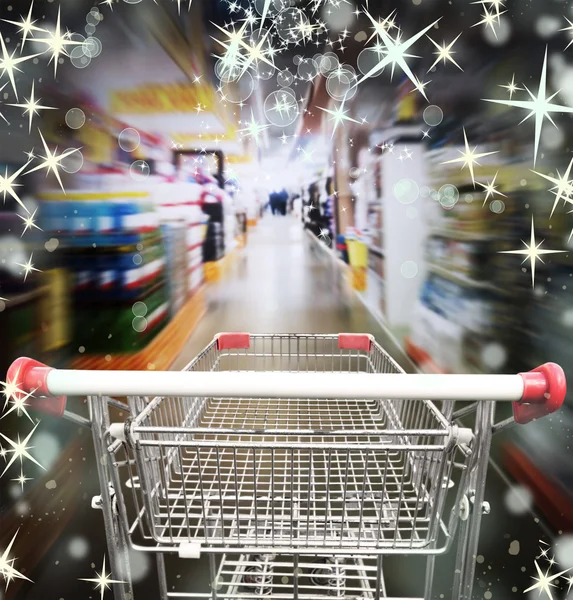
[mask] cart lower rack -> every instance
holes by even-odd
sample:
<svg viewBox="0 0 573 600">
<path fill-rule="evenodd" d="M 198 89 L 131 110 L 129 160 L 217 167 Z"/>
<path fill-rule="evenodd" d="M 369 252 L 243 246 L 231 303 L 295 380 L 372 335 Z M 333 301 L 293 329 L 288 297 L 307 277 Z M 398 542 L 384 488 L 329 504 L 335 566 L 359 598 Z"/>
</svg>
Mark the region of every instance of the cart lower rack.
<svg viewBox="0 0 573 600">
<path fill-rule="evenodd" d="M 492 431 L 517 422 L 523 424 L 559 409 L 565 396 L 565 378 L 559 366 L 549 363 L 530 373 L 515 375 L 406 375 L 369 335 L 271 335 L 221 334 L 181 372 L 101 372 L 54 370 L 29 359 L 18 359 L 10 368 L 9 379 L 21 393 L 32 393 L 31 403 L 38 409 L 80 422 L 80 417 L 65 410 L 67 396 L 88 396 L 96 454 L 106 459 L 97 463 L 102 494 L 93 504 L 103 510 L 111 564 L 128 584 L 115 584 L 116 598 L 126 600 L 132 592 L 124 551 L 128 546 L 157 554 L 161 597 L 259 598 L 387 597 L 382 568 L 383 555 L 427 555 L 424 598 L 430 599 L 435 557 L 449 550 L 459 529 L 452 599 L 470 599 L 481 516 L 487 509 L 483 496 Z M 169 591 L 164 557 L 169 553 L 187 559 L 208 555 L 211 573 L 208 591 Z M 512 401 L 514 417 L 494 425 L 495 401 Z M 462 427 L 458 419 L 474 413 L 472 427 Z M 129 418 L 117 422 L 115 408 L 129 412 Z M 473 402 L 461 409 L 456 402 Z"/>
</svg>

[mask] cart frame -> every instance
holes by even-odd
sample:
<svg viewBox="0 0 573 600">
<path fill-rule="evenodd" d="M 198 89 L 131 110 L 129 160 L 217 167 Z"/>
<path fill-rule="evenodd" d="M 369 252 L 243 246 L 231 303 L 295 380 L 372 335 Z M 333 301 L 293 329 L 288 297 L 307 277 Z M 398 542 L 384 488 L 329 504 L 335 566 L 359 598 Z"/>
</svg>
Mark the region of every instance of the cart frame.
<svg viewBox="0 0 573 600">
<path fill-rule="evenodd" d="M 221 333 L 181 372 L 103 372 L 54 370 L 30 359 L 17 359 L 8 372 L 8 381 L 15 383 L 19 393 L 31 394 L 30 407 L 92 427 L 101 494 L 91 504 L 102 509 L 112 574 L 124 583 L 114 584 L 115 600 L 134 598 L 127 555 L 129 547 L 156 554 L 161 597 L 247 598 L 268 595 L 285 598 L 323 598 L 327 596 L 302 591 L 304 581 L 328 580 L 327 593 L 346 594 L 346 572 L 351 573 L 366 598 L 386 598 L 382 570 L 382 556 L 420 554 L 427 556 L 424 598 L 431 598 L 435 557 L 449 551 L 459 528 L 452 598 L 470 600 L 482 514 L 490 510 L 483 498 L 492 433 L 518 422 L 523 424 L 559 409 L 565 397 L 565 378 L 559 366 L 549 363 L 530 373 L 514 375 L 408 375 L 366 334 L 310 335 L 258 335 Z M 224 586 L 213 585 L 207 595 L 168 592 L 164 554 L 175 553 L 184 560 L 208 554 L 213 583 L 231 566 L 236 574 Z M 67 395 L 88 396 L 89 420 L 65 409 Z M 514 417 L 495 424 L 495 400 L 512 401 Z M 292 563 L 292 591 L 289 596 L 277 578 Z M 458 419 L 475 412 L 473 428 L 456 425 Z M 312 570 L 299 580 L 300 564 Z M 116 409 L 130 416 L 116 423 Z M 456 401 L 475 401 L 458 409 Z M 128 396 L 127 404 L 113 396 Z M 449 492 L 455 478 L 458 490 Z"/>
</svg>

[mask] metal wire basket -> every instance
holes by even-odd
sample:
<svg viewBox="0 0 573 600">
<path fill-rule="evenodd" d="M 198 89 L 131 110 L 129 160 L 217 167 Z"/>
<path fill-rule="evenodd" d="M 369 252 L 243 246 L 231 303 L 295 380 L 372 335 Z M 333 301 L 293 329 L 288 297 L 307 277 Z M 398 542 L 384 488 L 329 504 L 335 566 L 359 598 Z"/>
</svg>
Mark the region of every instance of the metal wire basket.
<svg viewBox="0 0 573 600">
<path fill-rule="evenodd" d="M 127 440 L 135 460 L 140 488 L 133 500 L 142 534 L 161 545 L 200 544 L 202 549 L 308 552 L 324 549 L 371 552 L 441 550 L 435 545 L 440 533 L 449 533 L 442 517 L 449 488 L 442 483 L 449 481 L 456 456 L 459 466 L 469 459 L 469 449 L 459 452 L 456 430 L 431 401 L 293 398 L 187 397 L 131 398 L 136 416 L 129 427 Z M 360 344 L 348 342 L 349 348 L 340 347 L 339 336 L 284 335 L 280 336 L 251 336 L 248 348 L 226 347 L 219 337 L 187 367 L 191 371 L 246 371 L 256 378 L 261 371 L 402 373 L 400 368 L 371 338 L 359 338 Z"/>
<path fill-rule="evenodd" d="M 271 335 L 221 334 L 182 372 L 105 372 L 56 370 L 24 357 L 12 364 L 7 379 L 16 398 L 25 398 L 29 407 L 92 428 L 101 493 L 91 504 L 102 510 L 116 600 L 133 600 L 127 548 L 156 553 L 160 598 L 246 599 L 266 597 L 318 600 L 330 597 L 372 599 L 387 598 L 382 563 L 385 554 L 425 554 L 424 600 L 432 598 L 435 557 L 448 549 L 459 526 L 451 599 L 471 600 L 481 515 L 488 512 L 484 491 L 492 433 L 515 423 L 525 423 L 560 409 L 567 388 L 562 368 L 549 362 L 529 373 L 513 375 L 406 375 L 369 335 Z M 169 552 L 187 560 L 208 554 L 210 582 L 207 592 L 169 589 L 165 555 Z M 89 419 L 66 410 L 66 395 L 88 396 Z M 494 424 L 495 400 L 513 402 L 513 417 Z M 471 430 L 459 422 L 475 412 Z M 473 402 L 458 408 L 457 400 Z"/>
</svg>

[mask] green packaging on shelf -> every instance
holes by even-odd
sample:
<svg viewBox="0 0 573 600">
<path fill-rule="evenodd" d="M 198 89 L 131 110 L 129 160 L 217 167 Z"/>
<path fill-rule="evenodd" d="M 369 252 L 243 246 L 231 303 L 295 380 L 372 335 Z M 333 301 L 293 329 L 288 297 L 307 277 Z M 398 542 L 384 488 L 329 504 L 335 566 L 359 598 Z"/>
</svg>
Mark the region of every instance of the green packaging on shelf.
<svg viewBox="0 0 573 600">
<path fill-rule="evenodd" d="M 10 339 L 16 348 L 33 347 L 39 346 L 37 338 L 39 327 L 37 315 L 37 306 L 35 302 L 31 300 L 29 301 L 16 304 L 8 310 L 5 310 L 6 316 L 6 329 L 4 329 L 7 339 Z"/>
<path fill-rule="evenodd" d="M 137 352 L 143 349 L 152 340 L 168 321 L 169 313 L 169 306 L 166 286 L 163 282 L 149 294 L 127 302 L 105 305 L 99 305 L 96 311 L 92 305 L 78 305 L 74 311 L 74 337 L 76 347 L 84 347 L 87 354 L 108 354 Z"/>
<path fill-rule="evenodd" d="M 184 303 L 187 296 L 186 282 L 188 263 L 188 255 L 186 235 L 187 235 L 187 226 L 185 222 L 173 222 L 162 226 L 163 237 L 165 245 L 167 279 L 168 283 L 170 310 L 172 315 L 176 314 Z M 199 246 L 198 250 L 201 258 L 201 249 Z"/>
<path fill-rule="evenodd" d="M 4 307 L 0 314 L 0 331 L 4 332 L 3 342 L 0 348 L 0 372 L 5 373 L 16 356 L 23 355 L 32 356 L 41 355 L 42 349 L 41 324 L 38 312 L 38 301 L 42 299 L 46 290 L 40 287 L 20 294 L 8 295 L 8 302 L 4 303 Z"/>
</svg>

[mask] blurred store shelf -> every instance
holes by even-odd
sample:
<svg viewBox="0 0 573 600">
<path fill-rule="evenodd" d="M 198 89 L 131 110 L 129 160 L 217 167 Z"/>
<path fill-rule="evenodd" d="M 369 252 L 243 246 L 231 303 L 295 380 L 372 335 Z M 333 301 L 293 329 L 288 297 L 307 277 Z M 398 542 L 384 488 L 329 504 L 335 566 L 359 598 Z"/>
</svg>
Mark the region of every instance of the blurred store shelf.
<svg viewBox="0 0 573 600">
<path fill-rule="evenodd" d="M 110 355 L 94 355 L 74 359 L 72 367 L 78 369 L 125 370 L 167 370 L 178 357 L 187 340 L 206 312 L 205 289 L 203 285 L 186 303 L 176 315 L 156 337 L 141 351 L 134 354 Z"/>
</svg>

